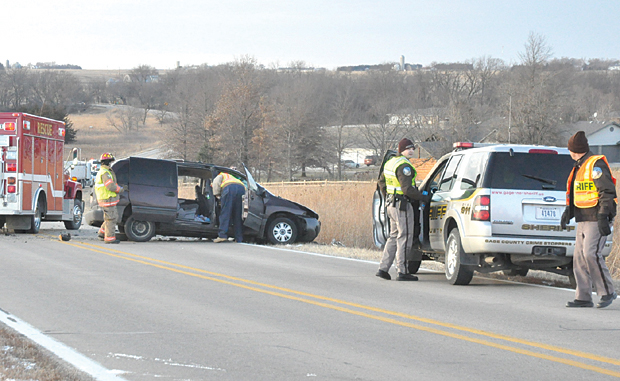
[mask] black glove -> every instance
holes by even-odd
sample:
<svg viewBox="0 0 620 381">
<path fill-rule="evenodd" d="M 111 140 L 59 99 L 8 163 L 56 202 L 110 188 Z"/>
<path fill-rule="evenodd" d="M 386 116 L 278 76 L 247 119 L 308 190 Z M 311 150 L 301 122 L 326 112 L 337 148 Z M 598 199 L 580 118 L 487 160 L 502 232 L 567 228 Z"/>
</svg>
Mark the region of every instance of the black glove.
<svg viewBox="0 0 620 381">
<path fill-rule="evenodd" d="M 607 216 L 605 215 L 598 215 L 598 227 L 599 231 L 602 236 L 607 236 L 611 234 L 611 230 L 609 220 Z"/>
<path fill-rule="evenodd" d="M 561 227 L 563 230 L 567 228 L 566 227 L 570 222 L 570 208 L 571 207 L 567 206 L 561 217 Z"/>
</svg>

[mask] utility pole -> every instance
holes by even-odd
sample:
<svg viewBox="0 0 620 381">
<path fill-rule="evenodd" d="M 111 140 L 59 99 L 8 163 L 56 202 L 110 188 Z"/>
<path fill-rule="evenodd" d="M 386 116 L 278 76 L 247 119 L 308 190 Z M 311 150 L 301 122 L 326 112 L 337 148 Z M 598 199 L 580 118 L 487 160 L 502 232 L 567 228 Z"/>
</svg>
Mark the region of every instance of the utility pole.
<svg viewBox="0 0 620 381">
<path fill-rule="evenodd" d="M 509 111 L 508 136 L 508 142 L 510 145 L 511 141 L 511 98 L 513 97 L 509 96 Z"/>
</svg>

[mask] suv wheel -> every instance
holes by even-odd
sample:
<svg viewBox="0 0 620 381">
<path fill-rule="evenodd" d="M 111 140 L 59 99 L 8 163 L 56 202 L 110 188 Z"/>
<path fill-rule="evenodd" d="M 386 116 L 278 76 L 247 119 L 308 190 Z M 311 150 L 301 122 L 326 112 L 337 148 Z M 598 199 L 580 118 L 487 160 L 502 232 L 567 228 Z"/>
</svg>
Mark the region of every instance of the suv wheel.
<svg viewBox="0 0 620 381">
<path fill-rule="evenodd" d="M 407 267 L 409 274 L 416 274 L 418 271 L 421 265 L 421 260 L 417 261 L 407 261 Z"/>
<path fill-rule="evenodd" d="M 474 270 L 469 266 L 463 265 L 461 263 L 461 257 L 463 253 L 459 232 L 457 228 L 454 228 L 450 233 L 446 242 L 445 265 L 445 274 L 450 284 L 457 285 L 466 285 L 470 283 L 473 277 Z"/>
<path fill-rule="evenodd" d="M 297 235 L 297 228 L 294 222 L 290 219 L 286 217 L 278 217 L 273 220 L 268 226 L 266 231 L 267 239 L 273 244 L 286 244 L 295 242 Z"/>
<path fill-rule="evenodd" d="M 124 226 L 124 231 L 128 239 L 133 241 L 140 242 L 145 242 L 150 240 L 155 234 L 155 223 L 148 221 L 139 221 L 130 216 L 127 220 Z"/>
</svg>

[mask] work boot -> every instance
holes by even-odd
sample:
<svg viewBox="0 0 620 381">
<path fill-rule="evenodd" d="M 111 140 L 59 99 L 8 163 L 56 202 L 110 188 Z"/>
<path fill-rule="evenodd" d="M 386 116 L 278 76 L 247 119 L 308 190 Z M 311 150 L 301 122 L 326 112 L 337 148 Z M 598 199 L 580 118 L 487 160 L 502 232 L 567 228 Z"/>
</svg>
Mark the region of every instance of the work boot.
<svg viewBox="0 0 620 381">
<path fill-rule="evenodd" d="M 105 244 L 119 244 L 120 242 L 120 240 L 116 239 L 113 241 L 105 241 Z"/>
<path fill-rule="evenodd" d="M 386 280 L 391 280 L 391 277 L 389 273 L 383 270 L 381 270 L 379 269 L 376 274 L 376 276 Z"/>
<path fill-rule="evenodd" d="M 214 243 L 226 242 L 229 240 L 226 238 L 218 237 L 213 240 Z"/>
<path fill-rule="evenodd" d="M 613 300 L 617 298 L 617 294 L 615 291 L 614 293 L 602 296 L 599 302 L 596 307 L 599 308 L 603 308 L 609 306 L 613 301 Z"/>
<path fill-rule="evenodd" d="M 418 277 L 414 275 L 410 274 L 408 274 L 398 273 L 398 277 L 395 279 L 398 281 L 417 281 L 418 279 Z"/>
<path fill-rule="evenodd" d="M 574 299 L 576 300 L 567 302 L 566 307 L 572 308 L 575 307 L 593 307 L 593 302 L 591 301 L 582 300 Z"/>
</svg>

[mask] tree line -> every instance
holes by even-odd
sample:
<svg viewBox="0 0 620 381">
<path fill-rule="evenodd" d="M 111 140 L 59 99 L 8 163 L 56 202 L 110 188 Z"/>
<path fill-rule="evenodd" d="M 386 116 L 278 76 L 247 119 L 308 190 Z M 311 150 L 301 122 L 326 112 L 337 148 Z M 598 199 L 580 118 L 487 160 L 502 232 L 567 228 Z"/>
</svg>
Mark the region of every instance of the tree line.
<svg viewBox="0 0 620 381">
<path fill-rule="evenodd" d="M 342 176 L 341 155 L 349 148 L 366 147 L 380 156 L 404 136 L 420 142 L 436 156 L 448 152 L 455 141 L 490 141 L 535 144 L 566 145 L 561 131 L 573 122 L 592 120 L 593 116 L 608 120 L 615 111 L 620 110 L 620 71 L 606 69 L 619 63 L 614 60 L 552 59 L 552 50 L 543 36 L 531 33 L 516 64 L 508 65 L 502 60 L 486 56 L 455 64 L 433 63 L 426 70 L 396 71 L 391 64 L 367 72 L 311 70 L 302 62 L 292 62 L 286 70 L 259 65 L 255 59 L 247 56 L 223 65 L 181 68 L 161 74 L 153 67 L 144 65 L 134 68 L 124 80 L 101 80 L 84 83 L 71 74 L 58 70 L 0 69 L 0 108 L 7 110 L 27 110 L 36 114 L 54 113 L 63 116 L 94 103 L 110 103 L 126 105 L 108 116 L 108 121 L 120 134 L 143 128 L 149 112 L 155 113 L 160 123 L 169 124 L 168 146 L 179 158 L 235 166 L 247 162 L 270 180 L 274 171 L 291 178 L 299 171 L 304 176 L 307 167 L 324 167 L 335 179 Z"/>
</svg>

